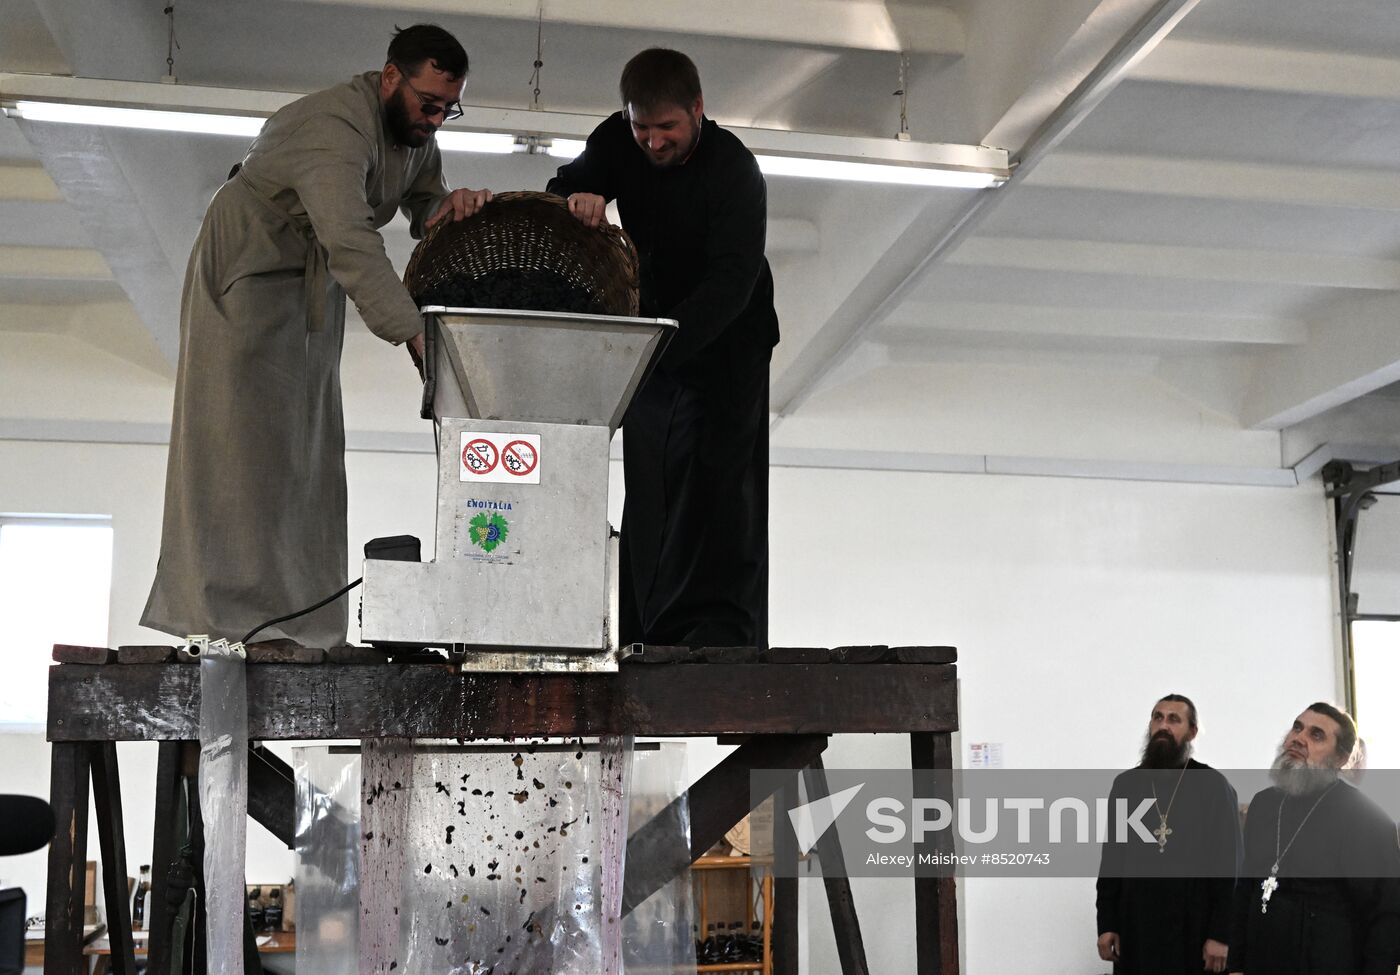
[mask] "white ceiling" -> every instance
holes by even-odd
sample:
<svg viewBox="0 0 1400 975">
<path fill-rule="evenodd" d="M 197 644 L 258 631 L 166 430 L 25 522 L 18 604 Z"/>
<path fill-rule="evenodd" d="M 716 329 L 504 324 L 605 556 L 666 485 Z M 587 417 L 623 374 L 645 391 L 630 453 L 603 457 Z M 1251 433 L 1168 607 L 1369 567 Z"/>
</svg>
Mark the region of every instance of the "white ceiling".
<svg viewBox="0 0 1400 975">
<path fill-rule="evenodd" d="M 701 67 L 709 113 L 728 124 L 886 138 L 898 129 L 898 50 L 910 50 L 909 121 L 915 140 L 1004 147 L 1025 166 L 1007 187 L 978 193 L 770 179 L 770 245 L 784 338 L 773 359 L 774 457 L 799 462 L 1290 483 L 1289 467 L 1324 445 L 1383 451 L 1400 440 L 1379 418 L 1394 414 L 1394 393 L 1371 394 L 1400 380 L 1400 8 L 1393 0 L 955 0 L 896 4 L 869 0 L 718 0 L 702 5 L 636 0 L 545 0 L 543 108 L 600 115 L 614 109 L 616 72 L 634 51 L 657 42 L 687 50 Z M 63 422 L 82 425 L 82 436 L 159 437 L 173 377 L 179 280 L 206 201 L 245 145 L 236 138 L 74 128 L 0 120 L 0 436 L 60 436 Z M 447 0 L 245 0 L 176 0 L 176 72 L 182 84 L 285 91 L 310 90 L 378 65 L 392 24 L 432 18 L 457 32 L 473 59 L 466 100 L 482 106 L 528 107 L 539 3 L 496 0 L 466 6 Z M 0 70 L 154 82 L 165 72 L 166 26 L 160 2 L 0 0 Z M 347 341 L 345 387 L 351 440 L 396 435 L 420 443 L 412 378 L 397 355 L 359 328 Z M 448 156 L 453 185 L 540 189 L 554 167 L 545 157 Z M 388 228 L 389 252 L 401 267 L 413 246 L 402 226 Z M 1163 10 L 1187 13 L 1155 34 L 1138 27 Z M 1071 94 L 1086 77 L 1098 78 L 1101 102 Z"/>
</svg>

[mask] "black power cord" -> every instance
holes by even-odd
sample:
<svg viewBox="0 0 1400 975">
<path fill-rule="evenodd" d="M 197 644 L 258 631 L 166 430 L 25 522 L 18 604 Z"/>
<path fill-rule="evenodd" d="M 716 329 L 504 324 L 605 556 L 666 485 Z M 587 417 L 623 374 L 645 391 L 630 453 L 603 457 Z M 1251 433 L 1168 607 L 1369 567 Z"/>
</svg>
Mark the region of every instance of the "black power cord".
<svg viewBox="0 0 1400 975">
<path fill-rule="evenodd" d="M 323 607 L 351 591 L 363 581 L 363 576 L 342 588 L 335 593 L 308 607 L 293 613 L 264 622 L 247 633 L 240 642 L 246 645 L 258 633 L 270 626 L 297 618 L 305 615 Z"/>
</svg>

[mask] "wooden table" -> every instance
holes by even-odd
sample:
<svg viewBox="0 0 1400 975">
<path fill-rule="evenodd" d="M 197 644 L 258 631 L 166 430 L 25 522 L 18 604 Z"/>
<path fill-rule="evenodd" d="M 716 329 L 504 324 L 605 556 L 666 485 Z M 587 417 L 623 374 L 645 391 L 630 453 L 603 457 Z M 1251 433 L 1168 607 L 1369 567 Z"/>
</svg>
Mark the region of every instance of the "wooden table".
<svg viewBox="0 0 1400 975">
<path fill-rule="evenodd" d="M 308 652 L 308 664 L 268 663 L 250 647 L 247 671 L 248 735 L 254 741 L 353 738 L 436 738 L 587 737 L 608 735 L 716 737 L 742 746 L 689 790 L 693 861 L 750 811 L 749 774 L 752 769 L 807 769 L 807 788 L 824 787 L 820 756 L 829 735 L 839 733 L 898 733 L 911 735 L 911 768 L 951 769 L 951 735 L 958 727 L 955 652 L 952 647 L 712 649 L 646 647 L 613 674 L 470 674 L 443 663 L 340 663 L 335 653 Z M 89 780 L 97 803 L 104 878 L 126 877 L 115 741 L 159 741 L 153 864 L 170 863 L 173 841 L 168 834 L 176 785 L 190 769 L 186 743 L 198 743 L 200 669 L 151 648 L 54 648 L 60 664 L 50 669 L 48 735 L 52 748 L 52 806 L 59 834 L 50 847 L 47 926 L 48 972 L 77 975 L 81 970 L 81 891 L 72 876 L 86 849 Z M 957 975 L 956 909 L 952 880 L 920 877 L 915 882 L 917 975 Z M 270 753 L 253 750 L 249 768 L 249 815 L 292 846 L 292 773 Z M 773 949 L 775 975 L 796 975 L 797 883 L 795 876 L 776 879 Z M 846 880 L 826 879 L 845 975 L 866 973 L 859 931 Z M 663 881 L 663 866 L 631 852 L 648 831 L 644 825 L 629 842 L 627 891 L 638 898 Z M 152 965 L 167 971 L 169 918 L 163 898 L 154 897 L 150 921 Z M 108 898 L 108 925 L 116 946 L 113 970 L 122 973 L 130 922 L 125 897 Z M 795 861 L 795 849 L 774 851 Z"/>
<path fill-rule="evenodd" d="M 294 931 L 281 931 L 260 933 L 257 938 L 270 937 L 269 941 L 258 944 L 258 954 L 294 954 L 296 950 L 296 937 Z M 112 951 L 110 941 L 105 937 L 85 947 L 83 955 L 97 958 L 90 975 L 109 975 L 110 971 Z M 138 942 L 134 950 L 135 957 L 141 958 L 146 956 L 147 950 L 142 942 Z"/>
</svg>

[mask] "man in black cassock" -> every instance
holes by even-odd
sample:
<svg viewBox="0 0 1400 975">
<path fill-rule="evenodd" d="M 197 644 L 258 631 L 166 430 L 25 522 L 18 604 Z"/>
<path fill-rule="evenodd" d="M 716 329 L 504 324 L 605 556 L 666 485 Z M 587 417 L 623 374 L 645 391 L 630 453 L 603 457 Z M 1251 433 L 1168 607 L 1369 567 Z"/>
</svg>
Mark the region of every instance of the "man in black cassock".
<svg viewBox="0 0 1400 975">
<path fill-rule="evenodd" d="M 1395 825 L 1386 812 L 1339 775 L 1356 746 L 1356 725 L 1345 711 L 1317 702 L 1300 714 L 1283 740 L 1270 773 L 1275 785 L 1255 795 L 1247 810 L 1243 878 L 1237 888 L 1228 971 L 1245 975 L 1394 975 L 1400 960 L 1400 854 Z"/>
<path fill-rule="evenodd" d="M 698 74 L 691 60 L 678 52 L 652 48 L 637 55 L 623 69 L 620 88 L 624 108 L 594 129 L 583 152 L 548 183 L 548 190 L 568 198 L 571 211 L 588 226 L 598 225 L 607 202 L 616 199 L 622 223 L 639 252 L 642 315 L 677 319 L 680 328 L 623 418 L 625 501 L 621 535 L 621 637 L 624 643 L 763 647 L 767 639 L 768 366 L 778 335 L 771 273 L 765 257 L 766 186 L 753 156 L 736 137 L 705 117 Z"/>
<path fill-rule="evenodd" d="M 1148 845 L 1131 832 L 1125 842 L 1108 841 L 1103 845 L 1097 891 L 1098 950 L 1101 959 L 1113 962 L 1116 975 L 1192 975 L 1225 971 L 1235 871 L 1240 841 L 1236 793 L 1221 773 L 1191 758 L 1192 742 L 1199 730 L 1195 705 L 1183 695 L 1171 694 L 1154 704 L 1140 764 L 1116 777 L 1110 793 L 1110 809 L 1124 798 L 1130 813 L 1145 799 L 1154 803 L 1142 820 L 1157 839 Z"/>
</svg>

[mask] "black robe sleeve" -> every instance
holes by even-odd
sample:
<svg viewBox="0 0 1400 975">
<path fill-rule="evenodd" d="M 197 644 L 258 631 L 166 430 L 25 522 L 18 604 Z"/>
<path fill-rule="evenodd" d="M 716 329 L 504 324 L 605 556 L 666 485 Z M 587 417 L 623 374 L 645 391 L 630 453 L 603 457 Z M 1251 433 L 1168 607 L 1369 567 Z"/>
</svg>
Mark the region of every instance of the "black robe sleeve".
<svg viewBox="0 0 1400 975">
<path fill-rule="evenodd" d="M 575 193 L 593 193 L 610 202 L 618 196 L 613 180 L 617 171 L 614 146 L 619 116 L 613 116 L 596 127 L 587 139 L 584 150 L 573 160 L 559 167 L 555 176 L 547 182 L 546 191 L 566 198 Z"/>
</svg>

